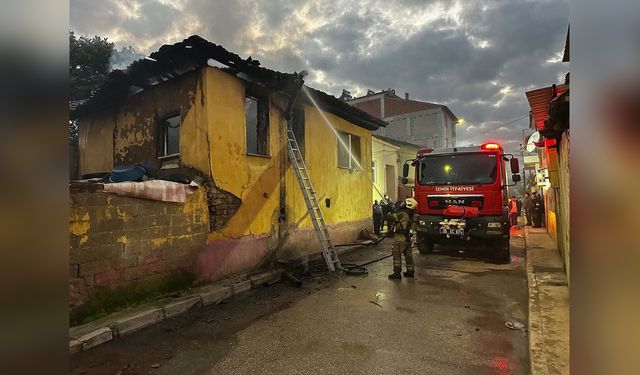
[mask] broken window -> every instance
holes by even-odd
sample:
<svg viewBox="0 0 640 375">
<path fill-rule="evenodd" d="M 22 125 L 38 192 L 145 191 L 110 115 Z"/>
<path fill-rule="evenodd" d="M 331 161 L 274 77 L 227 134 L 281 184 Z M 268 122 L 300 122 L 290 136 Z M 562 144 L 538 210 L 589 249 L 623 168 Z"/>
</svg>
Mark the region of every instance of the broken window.
<svg viewBox="0 0 640 375">
<path fill-rule="evenodd" d="M 338 132 L 339 138 L 337 142 L 338 150 L 338 167 L 352 169 L 358 169 L 358 164 L 361 158 L 360 150 L 361 150 L 359 137 L 345 132 Z"/>
<path fill-rule="evenodd" d="M 159 158 L 173 157 L 179 155 L 179 150 L 180 128 L 181 118 L 180 114 L 163 117 L 159 123 L 160 139 L 158 153 Z"/>
<path fill-rule="evenodd" d="M 291 121 L 292 130 L 301 154 L 304 158 L 305 154 L 304 152 L 305 148 L 305 114 L 303 109 L 298 109 L 293 111 Z"/>
<path fill-rule="evenodd" d="M 246 131 L 247 154 L 260 155 L 269 155 L 268 148 L 269 124 L 268 112 L 269 106 L 268 97 L 246 94 L 244 104 Z"/>
</svg>

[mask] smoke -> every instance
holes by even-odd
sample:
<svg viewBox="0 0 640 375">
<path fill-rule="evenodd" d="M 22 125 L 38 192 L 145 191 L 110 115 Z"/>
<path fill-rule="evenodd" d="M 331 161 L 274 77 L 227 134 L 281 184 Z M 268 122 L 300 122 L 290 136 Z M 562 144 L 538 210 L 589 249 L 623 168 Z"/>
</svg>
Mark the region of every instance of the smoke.
<svg viewBox="0 0 640 375">
<path fill-rule="evenodd" d="M 132 63 L 137 60 L 144 58 L 146 55 L 138 51 L 131 46 L 121 46 L 120 50 L 114 48 L 109 64 L 110 64 L 109 69 L 110 71 L 118 69 L 125 69 Z"/>
</svg>

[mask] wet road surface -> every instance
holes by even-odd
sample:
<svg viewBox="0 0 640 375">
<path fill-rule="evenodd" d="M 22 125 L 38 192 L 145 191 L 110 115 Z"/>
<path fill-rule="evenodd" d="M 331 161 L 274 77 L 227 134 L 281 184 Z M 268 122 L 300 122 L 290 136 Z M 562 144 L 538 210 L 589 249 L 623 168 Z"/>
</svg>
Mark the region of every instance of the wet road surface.
<svg viewBox="0 0 640 375">
<path fill-rule="evenodd" d="M 73 374 L 429 374 L 527 374 L 529 366 L 526 331 L 505 328 L 505 321 L 515 320 L 527 324 L 527 291 L 521 231 L 512 232 L 512 263 L 507 265 L 484 264 L 482 252 L 469 250 L 461 253 L 458 248 L 439 248 L 431 255 L 414 254 L 417 278 L 391 282 L 386 276 L 391 272 L 391 257 L 367 266 L 369 273 L 366 277 L 319 274 L 303 278 L 304 288 L 296 288 L 284 281 L 269 287 L 259 288 L 229 302 L 194 311 L 70 357 L 70 369 Z M 368 248 L 341 257 L 342 262 L 363 263 L 390 253 L 392 241 L 386 240 L 374 248 Z"/>
</svg>

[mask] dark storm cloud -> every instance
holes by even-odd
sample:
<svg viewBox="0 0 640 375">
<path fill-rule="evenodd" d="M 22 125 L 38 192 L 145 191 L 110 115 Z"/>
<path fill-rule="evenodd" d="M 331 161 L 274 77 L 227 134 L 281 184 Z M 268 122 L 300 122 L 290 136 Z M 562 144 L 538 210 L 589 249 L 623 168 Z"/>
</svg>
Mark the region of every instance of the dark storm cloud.
<svg viewBox="0 0 640 375">
<path fill-rule="evenodd" d="M 149 0 L 141 2 L 136 10 L 138 17 L 134 18 L 126 18 L 122 23 L 121 27 L 129 32 L 132 40 L 146 40 L 157 37 L 173 27 L 174 23 L 180 22 L 180 12 L 176 9 L 170 6 L 164 5 L 153 0 Z"/>
<path fill-rule="evenodd" d="M 83 34 L 92 36 L 95 35 L 108 36 L 115 28 L 119 28 L 125 16 L 121 9 L 115 5 L 114 1 L 98 1 L 76 0 L 70 0 L 70 11 L 71 29 Z"/>
<path fill-rule="evenodd" d="M 453 0 L 321 1 L 286 0 L 232 1 L 184 0 L 182 9 L 154 0 L 138 1 L 137 16 L 133 18 L 118 5 L 132 2 L 71 0 L 71 26 L 80 33 L 118 36 L 130 44 L 149 49 L 142 52 L 148 53 L 163 43 L 171 43 L 196 33 L 237 53 L 259 59 L 265 66 L 282 71 L 310 70 L 309 84 L 337 96 L 343 88 L 362 94 L 368 88 L 376 90 L 394 88 L 399 92 L 409 92 L 413 98 L 446 104 L 469 125 L 458 128 L 458 136 L 479 144 L 485 136 L 498 136 L 518 145 L 526 119 L 487 134 L 486 130 L 528 113 L 524 91 L 554 83 L 569 67 L 553 59 L 562 50 L 568 21 L 568 0 L 457 1 Z"/>
</svg>

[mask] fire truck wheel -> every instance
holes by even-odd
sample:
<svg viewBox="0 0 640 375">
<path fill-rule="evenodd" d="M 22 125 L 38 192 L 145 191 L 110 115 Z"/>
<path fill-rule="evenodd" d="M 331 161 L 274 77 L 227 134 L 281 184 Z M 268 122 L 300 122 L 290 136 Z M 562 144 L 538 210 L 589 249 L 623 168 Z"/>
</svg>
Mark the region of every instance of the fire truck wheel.
<svg viewBox="0 0 640 375">
<path fill-rule="evenodd" d="M 494 249 L 495 253 L 495 259 L 501 261 L 506 262 L 510 262 L 510 242 L 508 238 L 506 239 L 496 241 Z"/>
<path fill-rule="evenodd" d="M 433 252 L 434 247 L 434 243 L 426 238 L 424 237 L 418 236 L 417 241 L 417 247 L 420 253 L 423 254 L 429 254 Z"/>
</svg>

